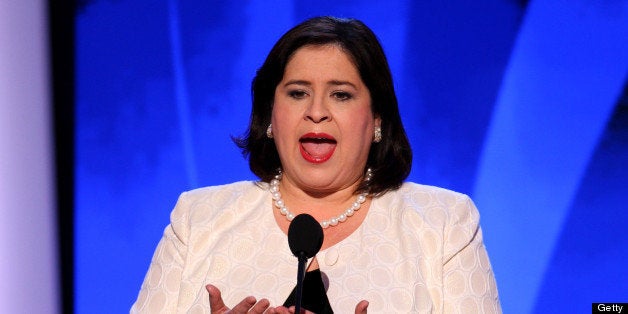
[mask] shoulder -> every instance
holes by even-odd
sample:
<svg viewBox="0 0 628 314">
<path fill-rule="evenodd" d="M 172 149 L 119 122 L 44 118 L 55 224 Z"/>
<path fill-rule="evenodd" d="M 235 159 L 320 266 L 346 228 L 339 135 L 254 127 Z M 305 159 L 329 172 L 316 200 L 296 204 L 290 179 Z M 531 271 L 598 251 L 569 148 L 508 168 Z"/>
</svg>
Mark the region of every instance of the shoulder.
<svg viewBox="0 0 628 314">
<path fill-rule="evenodd" d="M 440 226 L 464 221 L 471 222 L 476 221 L 480 218 L 471 198 L 465 194 L 440 187 L 409 182 L 405 182 L 399 189 L 387 193 L 381 197 L 381 201 L 390 208 L 401 211 L 401 216 L 408 217 L 416 216 L 434 226 Z"/>
<path fill-rule="evenodd" d="M 383 198 L 393 201 L 408 203 L 413 203 L 424 206 L 446 205 L 454 205 L 460 202 L 466 203 L 471 199 L 465 194 L 440 187 L 428 185 L 419 184 L 411 182 L 405 182 L 399 189 L 385 194 Z"/>
<path fill-rule="evenodd" d="M 229 200 L 250 194 L 263 193 L 267 188 L 267 184 L 265 183 L 254 181 L 240 181 L 237 182 L 221 185 L 203 187 L 184 192 L 181 194 L 181 198 L 191 201 L 199 202 Z"/>
<path fill-rule="evenodd" d="M 180 195 L 174 210 L 171 216 L 171 220 L 183 219 L 193 221 L 204 221 L 222 213 L 232 208 L 248 207 L 242 203 L 253 203 L 257 202 L 265 196 L 268 188 L 266 183 L 251 181 L 240 181 L 223 185 L 209 186 L 199 188 L 184 192 Z"/>
</svg>

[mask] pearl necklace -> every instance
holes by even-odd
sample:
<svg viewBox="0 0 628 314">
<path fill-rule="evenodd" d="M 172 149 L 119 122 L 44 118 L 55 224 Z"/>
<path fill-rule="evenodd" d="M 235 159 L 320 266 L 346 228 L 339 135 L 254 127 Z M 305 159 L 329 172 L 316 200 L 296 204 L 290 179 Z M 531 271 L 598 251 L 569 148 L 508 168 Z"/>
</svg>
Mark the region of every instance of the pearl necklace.
<svg viewBox="0 0 628 314">
<path fill-rule="evenodd" d="M 274 206 L 278 208 L 280 213 L 289 221 L 293 220 L 295 216 L 286 206 L 279 191 L 279 184 L 282 177 L 282 173 L 280 169 L 279 172 L 271 181 L 269 190 L 274 201 Z M 335 226 L 342 222 L 344 222 L 356 212 L 367 199 L 368 193 L 365 192 L 358 195 L 356 201 L 353 202 L 351 206 L 339 215 L 328 220 L 321 221 L 320 224 L 323 228 L 327 228 L 331 226 Z M 370 181 L 372 176 L 372 172 L 370 168 L 368 168 L 365 175 L 365 181 Z"/>
</svg>

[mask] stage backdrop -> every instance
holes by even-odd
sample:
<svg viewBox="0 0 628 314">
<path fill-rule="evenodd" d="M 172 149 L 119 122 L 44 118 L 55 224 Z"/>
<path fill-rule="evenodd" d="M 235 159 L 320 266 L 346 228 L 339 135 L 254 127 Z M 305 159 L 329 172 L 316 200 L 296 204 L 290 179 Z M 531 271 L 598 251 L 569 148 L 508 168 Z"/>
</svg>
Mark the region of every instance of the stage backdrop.
<svg viewBox="0 0 628 314">
<path fill-rule="evenodd" d="M 28 1 L 0 1 L 0 313 L 61 313 L 61 309 L 57 236 L 55 208 L 56 202 L 54 171 L 54 145 L 50 70 L 46 9 L 46 2 L 41 0 Z"/>
<path fill-rule="evenodd" d="M 620 1 L 559 0 L 555 1 L 488 0 L 416 1 L 260 1 L 93 0 L 83 2 L 77 16 L 77 95 L 75 251 L 76 313 L 126 313 L 136 297 L 153 252 L 180 192 L 202 186 L 256 179 L 229 136 L 243 134 L 250 114 L 250 81 L 276 39 L 291 26 L 315 14 L 359 18 L 372 27 L 382 41 L 391 64 L 405 126 L 414 150 L 414 164 L 409 180 L 448 188 L 469 194 L 477 204 L 505 313 L 545 312 L 560 306 L 560 312 L 587 312 L 593 302 L 628 302 L 628 250 L 626 196 L 628 189 L 628 108 L 625 90 L 628 67 L 628 2 Z"/>
</svg>

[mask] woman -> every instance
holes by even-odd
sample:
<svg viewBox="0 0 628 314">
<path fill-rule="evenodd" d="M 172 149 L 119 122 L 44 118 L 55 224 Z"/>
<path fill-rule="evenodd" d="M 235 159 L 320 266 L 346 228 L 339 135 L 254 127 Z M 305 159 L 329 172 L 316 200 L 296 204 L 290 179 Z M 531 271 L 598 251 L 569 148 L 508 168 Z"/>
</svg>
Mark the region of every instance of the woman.
<svg viewBox="0 0 628 314">
<path fill-rule="evenodd" d="M 314 309 L 304 303 L 304 308 L 314 311 L 366 313 L 367 309 L 375 313 L 440 312 L 501 312 L 495 282 L 482 240 L 478 211 L 467 196 L 444 189 L 405 182 L 411 168 L 411 150 L 402 125 L 390 72 L 383 50 L 373 32 L 360 21 L 327 17 L 309 19 L 290 30 L 276 43 L 253 81 L 253 109 L 247 136 L 235 140 L 248 158 L 252 172 L 261 178 L 261 182 L 239 182 L 223 186 L 200 188 L 181 195 L 158 247 L 132 312 L 165 313 L 179 312 L 288 313 L 288 298 L 296 282 L 297 263 L 289 248 L 286 235 L 292 217 L 305 212 L 314 217 L 324 229 L 324 239 L 321 250 L 309 263 L 308 270 L 323 289 L 318 301 L 322 307 Z"/>
</svg>

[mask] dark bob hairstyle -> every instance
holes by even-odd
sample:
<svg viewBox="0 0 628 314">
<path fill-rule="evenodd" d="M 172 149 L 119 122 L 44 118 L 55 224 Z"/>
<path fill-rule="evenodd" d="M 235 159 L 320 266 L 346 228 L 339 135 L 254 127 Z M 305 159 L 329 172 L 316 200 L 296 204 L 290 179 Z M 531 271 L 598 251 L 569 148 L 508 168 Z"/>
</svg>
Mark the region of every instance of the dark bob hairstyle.
<svg viewBox="0 0 628 314">
<path fill-rule="evenodd" d="M 372 169 L 373 176 L 369 183 L 364 182 L 355 193 L 367 192 L 377 195 L 399 188 L 410 172 L 412 160 L 412 152 L 400 116 L 391 74 L 385 54 L 375 34 L 361 21 L 353 19 L 343 19 L 332 17 L 315 17 L 307 20 L 293 28 L 283 35 L 271 50 L 264 63 L 257 73 L 252 83 L 252 110 L 249 127 L 245 136 L 240 138 L 234 138 L 235 143 L 240 147 L 245 157 L 249 157 L 249 165 L 252 172 L 265 182 L 269 182 L 276 174 L 281 165 L 277 150 L 273 140 L 266 137 L 266 130 L 271 120 L 275 89 L 283 77 L 287 63 L 298 49 L 307 45 L 336 45 L 349 55 L 371 95 L 371 109 L 374 116 L 382 119 L 382 142 L 372 144 L 366 165 Z"/>
</svg>

